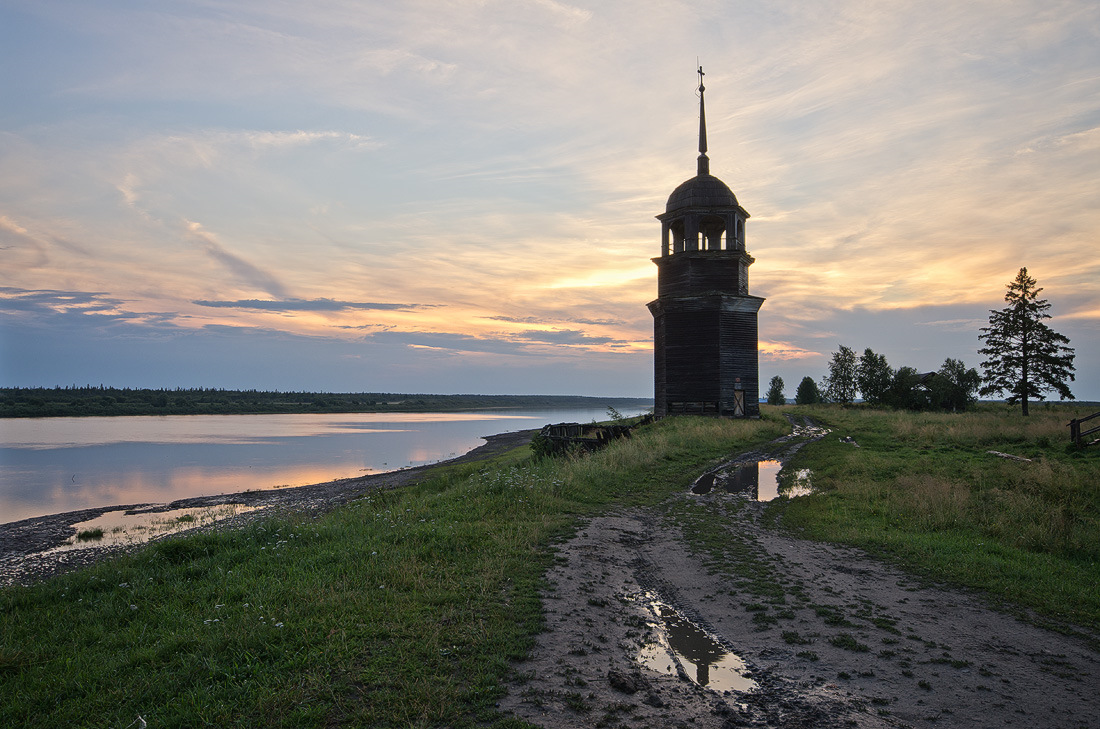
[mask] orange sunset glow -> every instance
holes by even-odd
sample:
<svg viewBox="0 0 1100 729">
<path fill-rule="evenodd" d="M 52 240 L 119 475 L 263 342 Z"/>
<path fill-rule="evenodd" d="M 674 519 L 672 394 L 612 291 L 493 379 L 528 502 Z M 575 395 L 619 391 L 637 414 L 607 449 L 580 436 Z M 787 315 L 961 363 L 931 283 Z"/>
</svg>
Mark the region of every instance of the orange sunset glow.
<svg viewBox="0 0 1100 729">
<path fill-rule="evenodd" d="M 18 3 L 0 9 L 5 67 L 0 125 L 0 306 L 0 377 L 7 386 L 105 385 L 411 392 L 542 393 L 651 396 L 653 319 L 644 305 L 655 297 L 661 213 L 670 191 L 694 173 L 697 60 L 706 65 L 711 167 L 747 209 L 752 292 L 767 299 L 760 313 L 760 378 L 783 375 L 790 395 L 801 376 L 820 377 L 838 345 L 876 349 L 894 365 L 935 370 L 947 356 L 979 365 L 977 334 L 1018 269 L 1026 265 L 1052 303 L 1052 323 L 1077 348 L 1077 397 L 1100 400 L 1100 176 L 1100 7 L 1091 2 L 829 4 L 828 8 L 797 3 L 441 3 L 276 5 L 241 1 L 215 12 L 202 4 Z"/>
</svg>

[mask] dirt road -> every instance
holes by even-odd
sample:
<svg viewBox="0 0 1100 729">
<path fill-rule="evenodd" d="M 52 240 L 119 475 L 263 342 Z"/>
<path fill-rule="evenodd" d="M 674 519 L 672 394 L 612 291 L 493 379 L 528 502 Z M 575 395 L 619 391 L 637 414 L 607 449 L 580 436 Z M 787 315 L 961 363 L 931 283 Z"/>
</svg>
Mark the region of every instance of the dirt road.
<svg viewBox="0 0 1100 729">
<path fill-rule="evenodd" d="M 764 503 L 721 487 L 734 481 L 735 462 L 766 458 L 787 459 L 801 444 L 825 434 L 801 428 L 794 436 L 775 442 L 767 452 L 742 454 L 700 480 L 713 483 L 707 494 L 684 491 L 656 508 L 625 511 L 594 518 L 560 549 L 545 597 L 547 627 L 530 659 L 516 666 L 518 676 L 501 708 L 542 727 L 846 727 L 1100 727 L 1100 654 L 1084 639 L 1046 630 L 987 607 L 978 596 L 927 584 L 856 550 L 801 540 L 766 523 Z"/>
</svg>

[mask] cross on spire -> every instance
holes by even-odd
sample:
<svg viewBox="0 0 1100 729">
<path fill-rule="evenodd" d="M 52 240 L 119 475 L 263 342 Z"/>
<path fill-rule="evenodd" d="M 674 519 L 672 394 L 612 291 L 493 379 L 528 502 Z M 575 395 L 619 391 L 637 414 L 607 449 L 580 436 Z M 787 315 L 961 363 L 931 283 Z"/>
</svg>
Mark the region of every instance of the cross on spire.
<svg viewBox="0 0 1100 729">
<path fill-rule="evenodd" d="M 703 83 L 704 70 L 700 64 L 698 71 L 700 82 L 698 89 L 700 101 L 699 150 L 700 154 L 698 158 L 698 175 L 709 175 L 709 159 L 706 154 L 707 148 L 704 96 L 705 87 Z"/>
</svg>

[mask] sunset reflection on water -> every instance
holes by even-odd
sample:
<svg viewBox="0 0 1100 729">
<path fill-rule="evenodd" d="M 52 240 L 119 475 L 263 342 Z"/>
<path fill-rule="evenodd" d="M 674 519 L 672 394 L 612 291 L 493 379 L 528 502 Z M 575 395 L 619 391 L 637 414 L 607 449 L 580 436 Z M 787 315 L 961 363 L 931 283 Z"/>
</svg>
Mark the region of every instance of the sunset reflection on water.
<svg viewBox="0 0 1100 729">
<path fill-rule="evenodd" d="M 0 523 L 65 511 L 123 504 L 166 503 L 182 498 L 307 485 L 438 462 L 463 454 L 483 443 L 486 435 L 540 427 L 548 422 L 588 422 L 606 417 L 604 410 L 516 410 L 501 412 L 170 416 L 9 419 L 0 422 Z"/>
<path fill-rule="evenodd" d="M 415 428 L 394 426 L 405 424 L 472 422 L 490 420 L 526 420 L 529 416 L 517 415 L 462 413 L 348 413 L 327 415 L 309 414 L 277 415 L 192 415 L 170 416 L 28 418 L 0 421 L 0 429 L 5 447 L 32 448 L 53 448 L 130 443 L 204 443 L 251 444 L 278 437 L 307 437 L 350 433 L 404 432 Z"/>
</svg>

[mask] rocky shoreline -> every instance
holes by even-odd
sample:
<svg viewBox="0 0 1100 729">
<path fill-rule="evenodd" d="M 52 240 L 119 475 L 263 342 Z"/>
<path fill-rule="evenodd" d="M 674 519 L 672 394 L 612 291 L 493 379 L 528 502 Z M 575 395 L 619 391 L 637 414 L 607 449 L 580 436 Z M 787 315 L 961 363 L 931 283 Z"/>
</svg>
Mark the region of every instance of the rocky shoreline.
<svg viewBox="0 0 1100 729">
<path fill-rule="evenodd" d="M 231 528 L 271 513 L 272 508 L 298 512 L 323 512 L 359 497 L 366 491 L 400 487 L 420 480 L 440 463 L 418 467 L 291 488 L 259 490 L 182 499 L 163 504 L 140 503 L 106 506 L 35 517 L 0 525 L 0 587 L 31 584 L 60 573 L 70 571 L 134 548 L 133 546 L 89 547 L 61 552 L 52 550 L 67 543 L 76 532 L 72 525 L 115 511 L 140 511 L 144 513 L 158 513 L 187 508 L 198 508 L 234 504 L 265 508 L 245 513 L 217 522 L 218 528 Z M 487 459 L 529 442 L 537 430 L 523 430 L 484 437 L 487 443 L 443 464 L 454 464 Z M 212 527 L 198 527 L 179 534 Z"/>
</svg>

